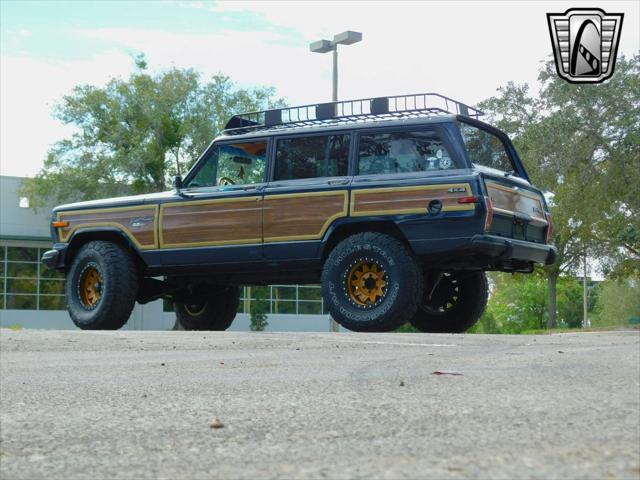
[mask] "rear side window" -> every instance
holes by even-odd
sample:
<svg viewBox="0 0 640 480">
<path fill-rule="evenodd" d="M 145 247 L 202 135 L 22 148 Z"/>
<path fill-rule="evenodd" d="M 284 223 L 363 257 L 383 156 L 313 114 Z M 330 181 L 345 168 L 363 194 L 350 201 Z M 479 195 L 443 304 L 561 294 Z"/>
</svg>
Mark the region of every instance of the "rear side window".
<svg viewBox="0 0 640 480">
<path fill-rule="evenodd" d="M 274 180 L 289 180 L 322 177 L 345 176 L 348 170 L 349 140 L 349 135 L 331 135 L 329 136 L 321 136 L 301 137 L 286 139 L 278 139 L 276 148 L 275 171 Z"/>
<path fill-rule="evenodd" d="M 359 175 L 376 174 L 385 174 L 453 169 L 460 168 L 451 156 L 437 132 L 432 130 L 424 130 L 420 131 L 408 131 L 365 135 L 361 135 L 359 144 L 358 171 Z"/>
<path fill-rule="evenodd" d="M 459 122 L 460 129 L 467 153 L 472 163 L 492 168 L 506 172 L 515 171 L 510 160 L 503 143 L 497 136 L 489 132 L 468 124 Z"/>
</svg>

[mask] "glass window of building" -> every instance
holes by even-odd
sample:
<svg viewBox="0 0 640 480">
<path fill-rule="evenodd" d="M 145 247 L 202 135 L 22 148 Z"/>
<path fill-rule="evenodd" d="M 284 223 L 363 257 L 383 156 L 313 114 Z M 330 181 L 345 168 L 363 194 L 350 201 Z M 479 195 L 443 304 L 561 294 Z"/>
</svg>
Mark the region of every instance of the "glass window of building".
<svg viewBox="0 0 640 480">
<path fill-rule="evenodd" d="M 66 305 L 64 295 L 64 274 L 49 269 L 40 263 L 39 259 L 46 248 L 14 246 L 0 246 L 0 308 L 4 309 L 27 310 L 66 310 Z"/>
</svg>

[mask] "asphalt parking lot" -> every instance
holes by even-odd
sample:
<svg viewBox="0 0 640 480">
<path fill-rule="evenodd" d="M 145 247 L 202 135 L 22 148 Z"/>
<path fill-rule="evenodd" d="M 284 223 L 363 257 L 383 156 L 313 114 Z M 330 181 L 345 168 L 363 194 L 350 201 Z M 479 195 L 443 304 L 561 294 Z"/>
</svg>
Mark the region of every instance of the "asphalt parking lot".
<svg viewBox="0 0 640 480">
<path fill-rule="evenodd" d="M 383 478 L 388 479 L 411 478 L 572 478 L 639 479 L 640 473 L 640 335 L 639 331 L 528 336 L 274 333 L 17 331 L 1 330 L 0 341 L 0 479 L 151 478 Z"/>
</svg>

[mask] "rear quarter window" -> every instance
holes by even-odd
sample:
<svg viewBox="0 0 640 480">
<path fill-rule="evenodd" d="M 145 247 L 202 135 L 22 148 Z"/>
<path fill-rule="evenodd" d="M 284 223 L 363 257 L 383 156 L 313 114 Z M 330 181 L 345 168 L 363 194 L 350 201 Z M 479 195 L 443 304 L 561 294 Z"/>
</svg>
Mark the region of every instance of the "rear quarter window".
<svg viewBox="0 0 640 480">
<path fill-rule="evenodd" d="M 503 143 L 501 139 L 495 135 L 487 131 L 466 123 L 458 122 L 461 133 L 467 154 L 472 163 L 506 172 L 515 170 Z"/>
<path fill-rule="evenodd" d="M 385 174 L 442 170 L 461 168 L 453 158 L 437 132 L 433 130 L 423 130 L 421 131 L 406 131 L 370 134 L 364 134 L 360 136 L 358 158 L 358 175 Z"/>
</svg>

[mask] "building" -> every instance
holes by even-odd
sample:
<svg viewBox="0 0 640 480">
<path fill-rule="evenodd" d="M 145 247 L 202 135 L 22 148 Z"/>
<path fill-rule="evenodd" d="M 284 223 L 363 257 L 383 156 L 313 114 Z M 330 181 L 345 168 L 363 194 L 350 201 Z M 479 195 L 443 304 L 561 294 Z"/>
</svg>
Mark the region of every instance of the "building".
<svg viewBox="0 0 640 480">
<path fill-rule="evenodd" d="M 41 254 L 51 247 L 49 227 L 50 219 L 50 209 L 35 211 L 30 207 L 28 198 L 20 198 L 19 190 L 23 177 L 0 176 L 0 327 L 17 326 L 28 328 L 76 329 L 67 313 L 64 295 L 64 277 L 58 272 L 50 270 L 40 263 Z M 269 299 L 268 331 L 330 331 L 330 322 L 321 298 L 319 286 L 274 285 L 266 287 L 244 287 L 238 315 L 229 330 L 242 331 L 249 330 L 250 321 L 248 312 L 259 288 L 263 290 L 261 297 Z M 171 302 L 159 300 L 145 305 L 136 305 L 129 322 L 122 329 L 145 330 L 170 330 L 176 324 Z"/>
</svg>

